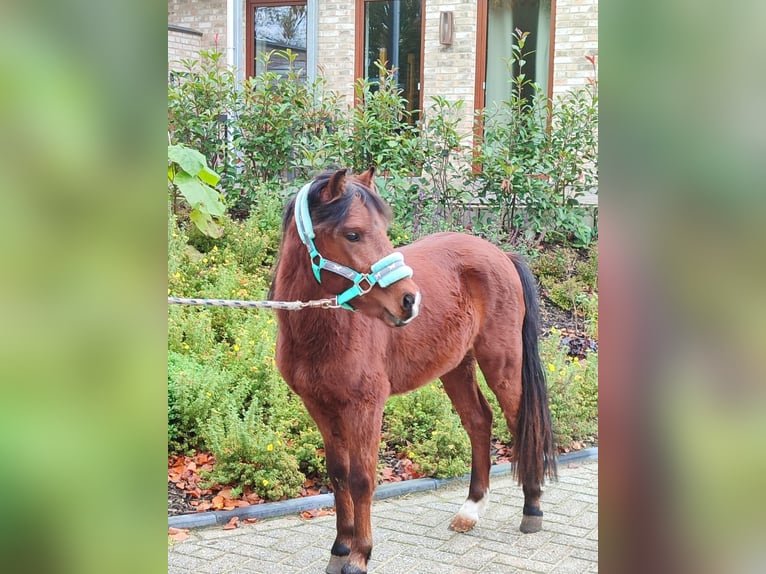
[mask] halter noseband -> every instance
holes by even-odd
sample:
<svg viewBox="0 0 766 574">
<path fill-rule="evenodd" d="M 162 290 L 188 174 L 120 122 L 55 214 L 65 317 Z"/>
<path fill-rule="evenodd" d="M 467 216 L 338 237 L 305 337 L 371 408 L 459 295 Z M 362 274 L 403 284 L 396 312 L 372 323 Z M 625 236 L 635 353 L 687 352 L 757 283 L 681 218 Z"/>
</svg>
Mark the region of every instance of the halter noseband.
<svg viewBox="0 0 766 574">
<path fill-rule="evenodd" d="M 384 288 L 402 279 L 412 277 L 414 271 L 404 263 L 403 254 L 396 252 L 392 253 L 382 258 L 371 266 L 370 273 L 360 273 L 348 267 L 323 258 L 316 248 L 313 240 L 315 236 L 309 211 L 308 194 L 312 181 L 301 188 L 296 197 L 294 209 L 294 217 L 299 236 L 301 240 L 308 250 L 314 275 L 317 281 L 321 285 L 320 271 L 324 269 L 347 279 L 353 283 L 351 287 L 342 293 L 336 296 L 337 304 L 346 309 L 355 310 L 347 301 L 367 293 L 377 284 Z"/>
</svg>

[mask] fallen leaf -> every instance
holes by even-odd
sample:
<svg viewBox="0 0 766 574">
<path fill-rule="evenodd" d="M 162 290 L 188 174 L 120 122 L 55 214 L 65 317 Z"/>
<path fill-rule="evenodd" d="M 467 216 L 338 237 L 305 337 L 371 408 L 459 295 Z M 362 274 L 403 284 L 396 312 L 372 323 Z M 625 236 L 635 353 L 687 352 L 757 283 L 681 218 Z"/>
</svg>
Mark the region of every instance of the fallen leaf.
<svg viewBox="0 0 766 574">
<path fill-rule="evenodd" d="M 300 516 L 305 519 L 310 519 L 315 518 L 320 516 L 335 515 L 335 511 L 334 506 L 333 508 L 323 509 L 314 509 L 302 512 Z"/>
<path fill-rule="evenodd" d="M 249 524 L 254 524 L 258 522 L 260 520 L 257 518 L 245 518 L 244 521 L 244 523 Z"/>
<path fill-rule="evenodd" d="M 212 505 L 214 509 L 219 510 L 223 508 L 224 504 L 224 499 L 222 496 L 218 495 L 214 497 L 212 501 Z"/>
<path fill-rule="evenodd" d="M 213 507 L 212 503 L 209 501 L 203 501 L 198 504 L 197 509 L 198 512 L 201 512 L 209 510 Z"/>
<path fill-rule="evenodd" d="M 252 504 L 258 504 L 261 499 L 257 494 L 253 493 L 246 495 L 246 500 Z"/>
<path fill-rule="evenodd" d="M 169 537 L 173 540 L 177 542 L 183 541 L 189 537 L 189 529 L 180 529 L 172 527 L 169 527 L 168 532 Z"/>
<path fill-rule="evenodd" d="M 223 528 L 223 530 L 227 530 L 236 529 L 238 526 L 239 517 L 235 516 L 234 515 L 229 521 Z"/>
</svg>

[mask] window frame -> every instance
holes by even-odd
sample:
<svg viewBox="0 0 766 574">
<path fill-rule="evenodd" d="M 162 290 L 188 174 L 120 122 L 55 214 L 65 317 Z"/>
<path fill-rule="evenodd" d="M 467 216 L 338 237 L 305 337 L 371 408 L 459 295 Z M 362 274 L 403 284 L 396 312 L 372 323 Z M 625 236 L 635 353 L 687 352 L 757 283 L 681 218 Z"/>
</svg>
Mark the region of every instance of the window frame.
<svg viewBox="0 0 766 574">
<path fill-rule="evenodd" d="M 361 78 L 365 78 L 364 53 L 366 28 L 365 30 L 365 4 L 368 2 L 381 2 L 389 0 L 355 0 L 355 34 L 354 57 L 354 78 L 355 82 Z M 413 109 L 422 111 L 424 93 L 425 41 L 426 0 L 420 0 L 421 4 L 421 21 L 420 32 L 421 36 L 420 49 L 420 67 L 418 79 L 419 88 L 419 99 L 416 106 L 413 102 Z M 356 104 L 360 103 L 355 101 Z"/>
<path fill-rule="evenodd" d="M 488 22 L 488 6 L 489 0 L 478 0 L 477 7 L 477 29 L 476 62 L 475 66 L 476 74 L 474 97 L 474 111 L 478 112 L 486 107 L 485 93 Z M 550 37 L 550 50 L 548 66 L 548 83 L 547 96 L 550 103 L 553 95 L 554 72 L 556 13 L 557 0 L 551 0 Z"/>
<path fill-rule="evenodd" d="M 311 67 L 309 53 L 314 48 L 311 44 L 312 8 L 312 2 L 309 0 L 246 0 L 246 35 L 245 58 L 246 62 L 245 71 L 245 78 L 249 78 L 255 76 L 255 63 L 254 28 L 255 24 L 254 12 L 254 8 L 265 7 L 296 6 L 304 5 L 306 7 L 307 29 L 307 77 L 313 76 L 313 71 L 309 71 Z"/>
</svg>

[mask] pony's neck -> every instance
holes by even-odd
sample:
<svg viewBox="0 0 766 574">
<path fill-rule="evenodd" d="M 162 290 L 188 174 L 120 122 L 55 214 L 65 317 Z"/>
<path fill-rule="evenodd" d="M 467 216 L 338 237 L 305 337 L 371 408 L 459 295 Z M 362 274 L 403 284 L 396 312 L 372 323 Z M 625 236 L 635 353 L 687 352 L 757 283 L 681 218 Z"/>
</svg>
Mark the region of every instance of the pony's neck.
<svg viewBox="0 0 766 574">
<path fill-rule="evenodd" d="M 285 232 L 277 266 L 272 297 L 277 300 L 288 301 L 306 301 L 332 297 L 330 293 L 317 282 L 314 276 L 306 248 L 300 240 L 293 226 Z M 277 311 L 277 316 L 282 326 L 288 328 L 293 340 L 312 341 L 312 349 L 321 353 L 335 352 L 334 347 L 338 341 L 346 339 L 342 334 L 347 332 L 352 313 L 343 309 L 335 310 L 305 308 L 299 311 Z"/>
</svg>

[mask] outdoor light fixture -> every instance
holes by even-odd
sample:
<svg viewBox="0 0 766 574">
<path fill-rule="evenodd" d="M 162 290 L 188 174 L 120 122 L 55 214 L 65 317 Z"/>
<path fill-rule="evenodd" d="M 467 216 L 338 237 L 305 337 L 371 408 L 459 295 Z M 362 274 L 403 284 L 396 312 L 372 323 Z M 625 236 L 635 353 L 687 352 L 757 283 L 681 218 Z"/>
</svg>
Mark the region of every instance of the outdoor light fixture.
<svg viewBox="0 0 766 574">
<path fill-rule="evenodd" d="M 443 45 L 451 45 L 453 42 L 454 29 L 453 22 L 453 11 L 440 11 L 439 30 L 439 42 Z"/>
</svg>

